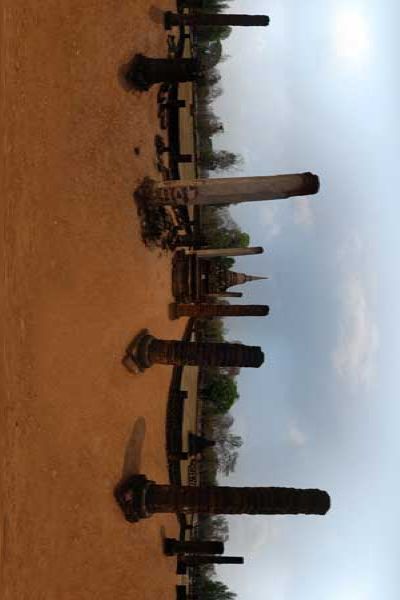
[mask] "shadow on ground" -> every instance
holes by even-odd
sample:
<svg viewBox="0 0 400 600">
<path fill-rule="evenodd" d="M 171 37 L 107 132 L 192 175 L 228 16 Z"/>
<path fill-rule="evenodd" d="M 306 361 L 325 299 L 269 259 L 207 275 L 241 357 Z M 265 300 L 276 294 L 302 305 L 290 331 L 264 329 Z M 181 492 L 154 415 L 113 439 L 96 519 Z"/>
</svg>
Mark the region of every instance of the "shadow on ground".
<svg viewBox="0 0 400 600">
<path fill-rule="evenodd" d="M 165 12 L 158 7 L 151 5 L 148 13 L 151 20 L 155 23 L 160 25 L 164 25 L 164 20 Z"/>
<path fill-rule="evenodd" d="M 141 473 L 141 463 L 142 451 L 146 433 L 146 422 L 143 417 L 139 417 L 134 424 L 125 449 L 122 471 L 122 479 L 125 479 L 132 475 L 139 474 Z"/>
</svg>

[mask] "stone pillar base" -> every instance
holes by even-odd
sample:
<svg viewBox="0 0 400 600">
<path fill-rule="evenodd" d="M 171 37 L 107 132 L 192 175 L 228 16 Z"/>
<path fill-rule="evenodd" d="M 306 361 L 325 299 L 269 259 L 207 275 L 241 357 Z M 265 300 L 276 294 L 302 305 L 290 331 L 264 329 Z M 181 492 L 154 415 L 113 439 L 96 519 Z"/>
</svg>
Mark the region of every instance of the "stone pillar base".
<svg viewBox="0 0 400 600">
<path fill-rule="evenodd" d="M 119 484 L 114 491 L 114 495 L 117 502 L 125 516 L 126 520 L 133 523 L 137 522 L 141 519 L 150 517 L 151 513 L 146 509 L 146 495 L 150 486 L 154 485 L 153 481 L 147 479 L 146 475 L 133 475 Z"/>
<path fill-rule="evenodd" d="M 171 30 L 173 26 L 179 25 L 179 21 L 177 21 L 176 15 L 171 11 L 166 11 L 164 14 L 164 26 L 165 30 Z"/>
<path fill-rule="evenodd" d="M 178 313 L 177 307 L 177 303 L 170 303 L 169 306 L 168 313 L 169 311 L 169 316 L 170 320 L 175 320 L 179 318 L 180 316 Z"/>
<path fill-rule="evenodd" d="M 165 555 L 170 556 L 174 556 L 176 553 L 176 540 L 173 538 L 165 538 L 163 541 L 163 550 Z"/>
<path fill-rule="evenodd" d="M 129 65 L 125 75 L 126 80 L 128 84 L 132 86 L 136 89 L 140 91 L 148 91 L 152 84 L 148 79 L 146 75 L 146 58 L 141 54 L 136 54 L 134 58 Z"/>
<path fill-rule="evenodd" d="M 149 345 L 154 339 L 147 329 L 143 329 L 139 333 L 132 341 L 126 349 L 126 353 L 122 361 L 123 364 L 131 373 L 136 374 L 143 373 L 145 369 L 150 367 L 151 363 L 148 361 L 147 352 Z"/>
</svg>

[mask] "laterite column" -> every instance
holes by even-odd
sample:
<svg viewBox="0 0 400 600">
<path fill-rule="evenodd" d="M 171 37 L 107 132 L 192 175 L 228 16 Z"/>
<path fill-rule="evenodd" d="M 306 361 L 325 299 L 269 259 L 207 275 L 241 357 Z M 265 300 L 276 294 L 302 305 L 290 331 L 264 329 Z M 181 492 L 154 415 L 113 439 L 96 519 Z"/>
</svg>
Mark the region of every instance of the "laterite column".
<svg viewBox="0 0 400 600">
<path fill-rule="evenodd" d="M 264 355 L 259 346 L 246 346 L 242 344 L 232 343 L 194 342 L 186 342 L 170 340 L 161 340 L 154 338 L 149 346 L 147 355 L 150 365 L 156 364 L 203 366 L 221 366 L 260 367 L 264 360 Z"/>
<path fill-rule="evenodd" d="M 235 26 L 268 26 L 270 21 L 269 17 L 264 15 L 246 15 L 240 14 L 208 13 L 184 14 L 179 14 L 168 11 L 165 13 L 164 20 L 166 29 L 169 29 L 173 26 L 187 26 L 191 27 L 206 26 L 218 27 Z"/>
<path fill-rule="evenodd" d="M 156 58 L 150 58 L 138 53 L 130 64 L 126 72 L 125 77 L 129 84 L 142 91 L 147 91 L 153 84 L 162 83 L 174 83 L 192 81 L 198 78 L 200 70 L 198 60 L 191 58 L 170 59 Z"/>
<path fill-rule="evenodd" d="M 319 178 L 315 175 L 306 171 L 306 173 L 254 177 L 218 178 L 186 180 L 169 180 L 161 182 L 155 184 L 153 190 L 148 189 L 153 201 L 164 204 L 177 205 L 203 205 L 235 204 L 248 201 L 264 201 L 316 194 L 319 190 Z"/>
<path fill-rule="evenodd" d="M 260 254 L 264 253 L 264 248 L 255 246 L 257 247 L 224 248 L 209 248 L 188 250 L 187 254 L 194 254 L 199 257 L 205 258 L 241 256 L 253 255 Z"/>
<path fill-rule="evenodd" d="M 158 339 L 151 335 L 146 329 L 138 335 L 128 347 L 123 362 L 127 369 L 135 373 L 141 372 L 155 364 L 175 365 L 180 366 L 188 365 L 193 366 L 233 366 L 258 368 L 264 363 L 264 354 L 259 346 L 248 346 L 236 343 L 190 342 Z"/>
<path fill-rule="evenodd" d="M 223 554 L 224 550 L 224 544 L 219 541 L 196 540 L 194 541 L 182 541 L 172 538 L 165 538 L 164 543 L 164 551 L 167 555 L 186 554 L 207 554 L 205 555 Z"/>
<path fill-rule="evenodd" d="M 327 492 L 316 489 L 301 489 L 277 487 L 227 487 L 221 486 L 199 487 L 190 486 L 158 485 L 148 479 L 143 475 L 135 475 L 122 482 L 115 491 L 116 498 L 127 519 L 134 522 L 141 518 L 150 516 L 154 513 L 227 514 L 262 514 L 266 515 L 279 514 L 310 514 L 323 515 L 330 509 L 330 498 Z"/>
<path fill-rule="evenodd" d="M 236 305 L 214 304 L 178 304 L 173 305 L 173 313 L 175 318 L 184 317 L 204 318 L 219 317 L 239 317 L 248 316 L 259 317 L 269 315 L 269 305 Z"/>
<path fill-rule="evenodd" d="M 184 562 L 188 566 L 194 566 L 208 564 L 244 564 L 244 557 L 228 556 L 212 556 L 192 555 L 190 556 L 183 556 L 179 559 Z"/>
</svg>

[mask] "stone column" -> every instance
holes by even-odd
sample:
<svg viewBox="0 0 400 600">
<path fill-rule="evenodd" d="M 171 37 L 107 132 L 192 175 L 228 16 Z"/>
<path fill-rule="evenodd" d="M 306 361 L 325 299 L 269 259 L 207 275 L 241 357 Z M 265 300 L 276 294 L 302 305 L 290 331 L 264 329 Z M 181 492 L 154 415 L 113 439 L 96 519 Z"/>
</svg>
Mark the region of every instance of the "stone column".
<svg viewBox="0 0 400 600">
<path fill-rule="evenodd" d="M 239 298 L 243 297 L 243 293 L 241 292 L 221 292 L 219 293 L 211 293 L 207 294 L 208 299 L 209 298 L 220 297 L 224 297 Z"/>
<path fill-rule="evenodd" d="M 244 557 L 226 556 L 218 556 L 192 555 L 190 556 L 183 556 L 179 559 L 184 562 L 188 566 L 195 566 L 205 564 L 244 564 Z"/>
<path fill-rule="evenodd" d="M 182 541 L 172 538 L 165 538 L 164 543 L 164 551 L 166 555 L 187 554 L 204 554 L 208 555 L 219 554 L 224 554 L 224 544 L 219 541 L 208 541 L 204 540 L 188 541 Z"/>
<path fill-rule="evenodd" d="M 262 254 L 265 250 L 261 247 L 241 247 L 237 248 L 207 248 L 190 251 L 187 252 L 187 254 L 194 254 L 199 257 L 205 258 L 240 256 Z"/>
<path fill-rule="evenodd" d="M 138 335 L 128 347 L 123 362 L 127 369 L 134 373 L 139 373 L 155 364 L 203 366 L 221 366 L 260 367 L 264 360 L 264 355 L 260 347 L 233 343 L 193 342 L 187 342 L 171 340 L 161 340 L 154 337 L 145 329 Z"/>
<path fill-rule="evenodd" d="M 169 29 L 173 26 L 187 26 L 191 27 L 204 26 L 221 26 L 268 26 L 270 21 L 269 16 L 259 15 L 227 14 L 223 13 L 208 13 L 186 14 L 179 14 L 167 11 L 164 18 L 165 28 Z"/>
<path fill-rule="evenodd" d="M 184 317 L 206 318 L 217 317 L 233 317 L 250 316 L 259 317 L 269 315 L 269 305 L 239 305 L 211 304 L 182 304 L 178 303 L 173 306 L 172 313 L 175 318 Z"/>
<path fill-rule="evenodd" d="M 225 514 L 259 514 L 266 515 L 279 514 L 308 514 L 323 515 L 330 509 L 330 498 L 327 492 L 316 489 L 299 489 L 279 487 L 226 487 L 220 486 L 198 487 L 190 486 L 158 485 L 148 479 L 143 475 L 134 475 L 121 483 L 115 490 L 115 497 L 125 515 L 126 519 L 133 522 L 156 513 Z"/>
<path fill-rule="evenodd" d="M 319 180 L 317 176 L 311 173 L 306 173 L 256 177 L 195 179 L 191 180 L 172 180 L 156 183 L 153 192 L 153 200 L 162 204 L 177 205 L 204 205 L 235 204 L 248 201 L 263 201 L 315 194 L 319 191 Z"/>
<path fill-rule="evenodd" d="M 142 91 L 148 90 L 153 84 L 162 83 L 172 83 L 193 81 L 199 76 L 199 64 L 197 60 L 192 58 L 169 59 L 157 58 L 149 58 L 141 54 L 137 54 L 132 61 L 126 70 L 125 77 L 128 83 L 134 87 Z"/>
</svg>

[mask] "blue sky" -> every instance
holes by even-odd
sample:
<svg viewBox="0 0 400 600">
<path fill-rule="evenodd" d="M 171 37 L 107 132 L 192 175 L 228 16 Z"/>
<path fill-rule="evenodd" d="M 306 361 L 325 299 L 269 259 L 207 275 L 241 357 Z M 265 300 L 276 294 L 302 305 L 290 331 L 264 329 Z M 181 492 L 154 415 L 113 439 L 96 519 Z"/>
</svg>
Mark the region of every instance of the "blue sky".
<svg viewBox="0 0 400 600">
<path fill-rule="evenodd" d="M 244 301 L 271 304 L 271 315 L 263 319 L 230 319 L 228 323 L 231 339 L 263 346 L 267 359 L 262 368 L 242 370 L 239 380 L 241 396 L 234 411 L 237 430 L 245 439 L 236 473 L 227 480 L 228 485 L 280 485 L 324 488 L 332 495 L 332 509 L 326 517 L 232 517 L 228 553 L 245 555 L 245 567 L 221 567 L 220 573 L 243 600 L 311 600 L 399 600 L 400 584 L 397 566 L 400 542 L 397 504 L 400 499 L 397 378 L 399 347 L 399 200 L 397 196 L 399 166 L 399 45 L 396 28 L 400 18 L 400 4 L 390 0 L 311 0 L 301 3 L 294 0 L 239 0 L 232 3 L 233 12 L 270 15 L 269 28 L 237 28 L 224 46 L 231 58 L 221 65 L 224 93 L 214 107 L 224 122 L 226 132 L 218 138 L 217 146 L 241 153 L 246 161 L 240 176 L 312 171 L 321 177 L 321 193 L 312 198 L 238 205 L 232 212 L 242 228 L 250 233 L 254 245 L 264 245 L 266 254 L 239 260 L 237 266 L 248 273 L 271 276 L 271 280 L 246 284 Z"/>
</svg>

